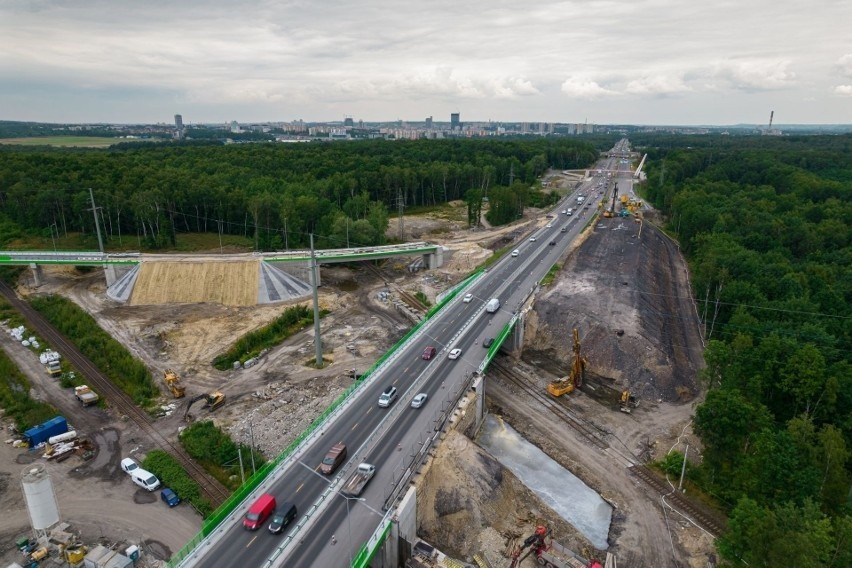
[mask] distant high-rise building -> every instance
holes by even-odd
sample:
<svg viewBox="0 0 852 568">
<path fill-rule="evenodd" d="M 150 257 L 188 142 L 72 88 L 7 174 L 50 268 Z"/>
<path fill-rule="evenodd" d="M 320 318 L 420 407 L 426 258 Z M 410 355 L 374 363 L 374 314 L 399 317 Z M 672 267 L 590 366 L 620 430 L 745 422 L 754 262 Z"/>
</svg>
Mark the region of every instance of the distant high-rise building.
<svg viewBox="0 0 852 568">
<path fill-rule="evenodd" d="M 240 133 L 241 131 L 240 124 L 236 121 L 232 121 L 230 124 L 230 132 L 233 133 Z"/>
<path fill-rule="evenodd" d="M 433 127 L 433 118 L 434 117 L 430 116 L 425 119 L 425 128 L 428 129 L 432 129 Z"/>
<path fill-rule="evenodd" d="M 539 124 L 539 133 L 544 135 L 546 127 L 546 123 L 542 122 L 540 123 Z"/>
<path fill-rule="evenodd" d="M 460 113 L 451 113 L 451 129 L 456 130 L 454 129 L 461 128 L 460 117 Z"/>
<path fill-rule="evenodd" d="M 522 123 L 521 124 L 521 133 L 524 134 L 528 133 L 529 131 L 529 123 L 524 122 Z"/>
<path fill-rule="evenodd" d="M 352 117 L 346 117 L 344 120 L 344 126 L 347 127 L 354 127 L 354 121 Z"/>
<path fill-rule="evenodd" d="M 182 139 L 184 135 L 184 128 L 182 119 L 182 115 L 176 114 L 174 117 L 176 131 L 175 132 L 175 138 Z"/>
</svg>

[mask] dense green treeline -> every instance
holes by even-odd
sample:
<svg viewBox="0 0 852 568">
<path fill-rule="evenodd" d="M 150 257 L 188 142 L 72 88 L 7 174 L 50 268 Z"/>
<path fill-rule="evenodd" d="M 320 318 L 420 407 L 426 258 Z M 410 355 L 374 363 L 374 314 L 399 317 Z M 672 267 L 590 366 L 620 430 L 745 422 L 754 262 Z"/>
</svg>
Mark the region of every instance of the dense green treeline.
<svg viewBox="0 0 852 568">
<path fill-rule="evenodd" d="M 94 233 L 87 188 L 93 188 L 110 248 L 134 248 L 140 240 L 148 248 L 172 246 L 180 232 L 235 234 L 253 237 L 257 250 L 307 246 L 308 234 L 317 234 L 319 247 L 382 244 L 391 211 L 396 211 L 400 202 L 407 208 L 437 205 L 466 197 L 470 190 L 480 191 L 492 204 L 511 203 L 515 210 L 534 203 L 540 194 L 529 186 L 549 167 L 562 169 L 588 166 L 598 157 L 594 146 L 577 140 L 500 140 L 368 141 L 353 143 L 271 144 L 162 144 L 128 145 L 106 150 L 0 147 L 0 208 L 25 231 Z"/>
<path fill-rule="evenodd" d="M 765 566 L 852 566 L 852 521 L 850 517 L 850 449 L 852 445 L 852 368 L 848 360 L 852 345 L 852 253 L 849 228 L 852 223 L 852 136 L 782 137 L 664 137 L 657 146 L 648 138 L 648 198 L 669 216 L 669 229 L 677 233 L 691 265 L 694 290 L 708 340 L 703 377 L 710 390 L 695 415 L 695 429 L 704 444 L 703 462 L 693 473 L 695 481 L 730 507 L 730 528 L 718 544 L 720 553 L 732 563 Z"/>
</svg>

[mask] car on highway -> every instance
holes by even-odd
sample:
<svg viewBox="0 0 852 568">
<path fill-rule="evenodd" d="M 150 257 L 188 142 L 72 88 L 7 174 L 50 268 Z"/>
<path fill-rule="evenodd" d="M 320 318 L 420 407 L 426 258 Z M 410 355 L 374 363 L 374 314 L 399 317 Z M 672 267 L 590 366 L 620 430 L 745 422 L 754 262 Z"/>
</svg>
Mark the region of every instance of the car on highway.
<svg viewBox="0 0 852 568">
<path fill-rule="evenodd" d="M 448 358 L 452 360 L 458 359 L 462 353 L 462 349 L 458 348 L 453 348 L 449 353 Z"/>
<path fill-rule="evenodd" d="M 535 236 L 531 236 L 533 237 L 530 237 L 529 241 L 531 242 L 535 242 L 536 241 L 536 237 Z"/>
<path fill-rule="evenodd" d="M 469 293 L 464 296 L 463 301 L 464 303 L 468 303 L 472 301 L 473 297 L 473 295 Z"/>
<path fill-rule="evenodd" d="M 246 514 L 243 519 L 243 525 L 246 530 L 257 530 L 276 509 L 276 500 L 274 496 L 270 494 L 263 494 L 253 503 Z"/>
<path fill-rule="evenodd" d="M 492 337 L 489 337 L 485 338 L 482 344 L 483 348 L 489 348 L 494 342 L 494 338 Z"/>
<path fill-rule="evenodd" d="M 562 214 L 566 214 L 566 210 L 562 210 L 561 212 Z"/>
<path fill-rule="evenodd" d="M 519 255 L 519 250 L 515 249 L 517 250 L 513 250 L 511 254 L 512 257 L 518 257 Z"/>
<path fill-rule="evenodd" d="M 413 398 L 410 406 L 413 408 L 421 408 L 425 403 L 428 397 L 428 393 L 419 393 Z"/>
<path fill-rule="evenodd" d="M 550 223 L 549 222 L 546 226 L 546 228 L 552 228 L 552 224 Z"/>
<path fill-rule="evenodd" d="M 393 401 L 397 398 L 397 389 L 392 386 L 388 386 L 385 390 L 380 396 L 378 402 L 378 406 L 385 408 L 390 406 Z"/>
<path fill-rule="evenodd" d="M 556 241 L 550 241 L 549 244 L 549 246 L 554 246 L 556 245 Z"/>
<path fill-rule="evenodd" d="M 294 503 L 285 502 L 281 508 L 280 512 L 276 512 L 273 516 L 270 524 L 268 527 L 269 532 L 273 534 L 280 534 L 286 526 L 296 518 L 297 514 L 297 509 Z"/>
<path fill-rule="evenodd" d="M 562 233 L 568 232 L 567 231 L 567 227 L 562 227 L 560 231 Z"/>
<path fill-rule="evenodd" d="M 437 353 L 437 349 L 433 346 L 427 346 L 424 350 L 421 356 L 422 360 L 431 360 Z"/>
<path fill-rule="evenodd" d="M 124 458 L 121 462 L 121 469 L 129 474 L 136 470 L 140 468 L 137 462 L 131 458 Z"/>
</svg>

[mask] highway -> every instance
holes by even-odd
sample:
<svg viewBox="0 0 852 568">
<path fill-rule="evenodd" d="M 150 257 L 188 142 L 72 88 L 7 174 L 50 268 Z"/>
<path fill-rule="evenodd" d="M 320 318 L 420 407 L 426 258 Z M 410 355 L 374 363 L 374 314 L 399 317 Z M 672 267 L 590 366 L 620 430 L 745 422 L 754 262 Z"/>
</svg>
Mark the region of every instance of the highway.
<svg viewBox="0 0 852 568">
<path fill-rule="evenodd" d="M 234 513 L 232 521 L 207 545 L 202 545 L 203 558 L 182 564 L 210 567 L 262 567 L 274 555 L 274 565 L 337 567 L 349 566 L 351 556 L 370 538 L 385 511 L 386 501 L 408 466 L 408 461 L 434 431 L 436 420 L 456 399 L 457 392 L 483 360 L 487 351 L 481 344 L 486 337 L 495 337 L 535 286 L 597 211 L 601 191 L 618 180 L 620 194 L 630 191 L 629 166 L 615 157 L 604 159 L 597 166 L 603 173 L 590 179 L 560 201 L 537 229 L 516 245 L 517 258 L 508 254 L 435 316 L 377 376 L 371 377 L 315 442 L 276 475 L 275 481 L 264 485 Z M 251 533 L 241 527 L 241 518 L 257 495 L 266 492 L 274 495 L 279 504 L 289 500 L 297 505 L 300 515 L 283 533 L 293 532 L 300 520 L 308 525 L 294 534 L 292 543 L 281 535 L 271 535 L 265 528 Z M 359 499 L 346 498 L 334 490 L 323 506 L 308 522 L 301 518 L 333 483 L 337 489 L 361 461 L 377 465 L 376 474 Z M 328 449 L 340 440 L 349 447 L 349 460 L 330 479 L 318 473 L 319 465 Z M 376 406 L 379 395 L 389 385 L 397 386 L 400 396 L 388 409 Z M 412 397 L 423 391 L 430 396 L 422 409 L 409 408 Z M 485 302 L 495 297 L 501 300 L 500 310 L 494 314 L 485 313 Z M 429 362 L 420 357 L 426 346 L 435 346 L 439 353 Z M 446 356 L 451 348 L 462 348 L 461 358 L 452 361 Z M 472 293 L 472 301 L 463 303 L 462 295 Z M 571 217 L 560 213 L 570 207 L 575 210 Z M 579 206 L 575 198 L 581 193 L 586 200 Z M 615 172 L 607 184 L 606 171 Z M 276 552 L 285 542 L 290 544 L 282 551 Z M 627 171 L 620 177 L 617 170 Z"/>
</svg>

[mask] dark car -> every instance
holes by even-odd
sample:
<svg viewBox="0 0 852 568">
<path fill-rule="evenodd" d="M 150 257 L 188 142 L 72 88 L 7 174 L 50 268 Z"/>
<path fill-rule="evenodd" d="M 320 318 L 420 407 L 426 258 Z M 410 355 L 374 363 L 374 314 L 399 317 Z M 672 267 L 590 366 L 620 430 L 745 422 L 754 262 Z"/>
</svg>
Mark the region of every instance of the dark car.
<svg viewBox="0 0 852 568">
<path fill-rule="evenodd" d="M 173 507 L 178 505 L 181 501 L 177 495 L 172 489 L 168 488 L 164 488 L 161 492 L 161 498 L 169 507 Z"/>
<path fill-rule="evenodd" d="M 494 343 L 494 339 L 493 337 L 489 337 L 484 340 L 482 344 L 484 348 L 488 348 Z"/>
<path fill-rule="evenodd" d="M 297 509 L 294 503 L 284 503 L 281 509 L 281 512 L 277 512 L 273 517 L 268 529 L 271 534 L 278 534 L 297 517 Z"/>
<path fill-rule="evenodd" d="M 554 246 L 556 245 L 556 241 L 550 241 L 549 244 L 550 246 Z"/>
<path fill-rule="evenodd" d="M 435 347 L 433 346 L 430 346 L 426 347 L 422 354 L 422 359 L 425 360 L 431 360 L 436 355 L 437 351 Z"/>
</svg>

